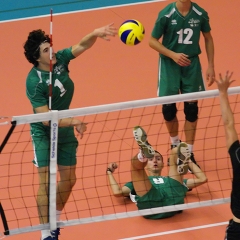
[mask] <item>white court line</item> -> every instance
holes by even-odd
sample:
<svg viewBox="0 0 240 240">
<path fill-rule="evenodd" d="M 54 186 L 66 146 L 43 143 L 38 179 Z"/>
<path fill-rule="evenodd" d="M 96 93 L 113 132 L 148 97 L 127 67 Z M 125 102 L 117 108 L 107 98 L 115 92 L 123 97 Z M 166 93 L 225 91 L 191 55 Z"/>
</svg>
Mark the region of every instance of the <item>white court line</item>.
<svg viewBox="0 0 240 240">
<path fill-rule="evenodd" d="M 222 222 L 218 223 L 212 224 L 198 226 L 194 227 L 181 229 L 168 231 L 145 235 L 132 237 L 128 238 L 123 238 L 118 240 L 129 240 L 142 239 L 146 238 L 159 236 L 173 234 L 181 232 L 191 231 L 200 229 L 214 227 L 224 225 L 226 225 L 230 222 Z M 224 237 L 224 233 L 223 231 L 223 235 Z"/>
<path fill-rule="evenodd" d="M 168 1 L 166 0 L 153 0 L 149 1 L 139 2 L 126 4 L 112 5 L 104 7 L 93 8 L 81 10 L 71 11 L 59 13 L 53 14 L 53 16 L 65 15 L 70 14 L 82 12 L 92 11 L 101 10 L 112 8 L 124 7 L 128 6 L 144 4 L 148 4 L 158 2 Z M 0 21 L 0 25 L 2 23 L 18 21 L 22 20 L 26 20 L 40 18 L 49 17 L 49 14 L 45 14 L 47 15 L 32 16 L 34 17 L 19 18 L 7 20 Z"/>
</svg>

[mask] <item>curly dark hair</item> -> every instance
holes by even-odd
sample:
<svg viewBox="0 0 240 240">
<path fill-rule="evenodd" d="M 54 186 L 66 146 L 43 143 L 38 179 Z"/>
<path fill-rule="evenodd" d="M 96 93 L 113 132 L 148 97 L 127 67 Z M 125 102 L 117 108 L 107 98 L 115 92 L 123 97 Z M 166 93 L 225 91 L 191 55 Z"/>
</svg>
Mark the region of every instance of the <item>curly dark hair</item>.
<svg viewBox="0 0 240 240">
<path fill-rule="evenodd" d="M 38 61 L 37 60 L 40 56 L 40 47 L 41 43 L 45 42 L 49 42 L 50 44 L 50 39 L 49 35 L 46 35 L 44 31 L 40 29 L 36 30 L 34 30 L 29 33 L 28 38 L 24 45 L 24 52 L 25 56 L 29 62 L 36 66 L 38 65 Z"/>
</svg>

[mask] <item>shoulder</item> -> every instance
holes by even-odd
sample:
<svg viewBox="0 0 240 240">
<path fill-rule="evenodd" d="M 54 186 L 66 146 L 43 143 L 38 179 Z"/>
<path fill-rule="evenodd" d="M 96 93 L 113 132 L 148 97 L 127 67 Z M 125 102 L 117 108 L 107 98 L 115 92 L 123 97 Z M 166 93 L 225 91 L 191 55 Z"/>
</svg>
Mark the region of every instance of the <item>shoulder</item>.
<svg viewBox="0 0 240 240">
<path fill-rule="evenodd" d="M 165 8 L 160 11 L 158 17 L 161 18 L 168 18 L 172 16 L 175 12 L 176 11 L 175 7 L 175 3 L 172 3 L 168 4 Z"/>
<path fill-rule="evenodd" d="M 208 13 L 201 7 L 197 4 L 196 3 L 192 3 L 192 8 L 194 12 L 200 16 L 205 17 L 203 18 L 208 18 Z"/>
<path fill-rule="evenodd" d="M 28 74 L 26 79 L 27 85 L 29 84 L 33 85 L 31 84 L 35 84 L 38 83 L 42 81 L 42 73 L 39 69 L 38 71 L 37 68 L 33 67 Z"/>
<path fill-rule="evenodd" d="M 235 155 L 239 157 L 240 160 L 240 144 L 238 139 L 237 141 L 233 142 L 228 151 L 230 155 Z"/>
<path fill-rule="evenodd" d="M 72 47 L 68 47 L 70 48 L 67 48 L 60 50 L 56 53 L 56 56 L 57 60 L 65 60 L 69 61 L 75 58 L 73 54 L 72 53 Z"/>
</svg>

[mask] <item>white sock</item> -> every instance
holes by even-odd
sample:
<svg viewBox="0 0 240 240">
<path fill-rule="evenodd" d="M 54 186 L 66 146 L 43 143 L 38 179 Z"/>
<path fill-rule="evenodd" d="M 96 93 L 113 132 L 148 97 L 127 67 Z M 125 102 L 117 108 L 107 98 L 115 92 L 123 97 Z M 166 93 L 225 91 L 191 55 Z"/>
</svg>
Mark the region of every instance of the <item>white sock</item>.
<svg viewBox="0 0 240 240">
<path fill-rule="evenodd" d="M 174 137 L 170 137 L 170 142 L 171 140 L 172 145 L 178 145 L 180 143 L 180 139 L 179 139 L 178 135 Z"/>
<path fill-rule="evenodd" d="M 46 238 L 50 236 L 51 236 L 50 231 L 48 230 L 41 230 L 42 239 Z"/>
<path fill-rule="evenodd" d="M 191 154 L 193 151 L 193 145 L 188 144 L 188 147 Z"/>
<path fill-rule="evenodd" d="M 56 210 L 56 220 L 59 221 L 60 221 L 61 212 L 63 211 Z"/>
<path fill-rule="evenodd" d="M 137 156 L 139 161 L 141 162 L 145 162 L 149 159 L 143 157 L 141 150 L 140 151 Z"/>
</svg>

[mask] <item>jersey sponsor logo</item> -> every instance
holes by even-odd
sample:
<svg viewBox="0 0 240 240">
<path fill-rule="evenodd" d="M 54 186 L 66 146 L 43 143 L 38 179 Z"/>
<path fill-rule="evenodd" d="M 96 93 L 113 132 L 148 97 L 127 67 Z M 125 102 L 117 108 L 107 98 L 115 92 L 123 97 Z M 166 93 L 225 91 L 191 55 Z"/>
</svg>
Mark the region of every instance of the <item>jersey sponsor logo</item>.
<svg viewBox="0 0 240 240">
<path fill-rule="evenodd" d="M 53 73 L 60 75 L 63 71 L 64 73 L 64 65 L 57 65 L 59 66 L 55 66 L 53 71 L 55 72 Z"/>
<path fill-rule="evenodd" d="M 176 25 L 177 24 L 177 20 L 175 19 L 174 18 L 171 22 L 172 25 Z"/>
<path fill-rule="evenodd" d="M 193 19 L 193 18 L 189 20 L 188 23 L 189 23 L 191 27 L 198 27 L 200 22 L 200 20 L 198 19 Z"/>
<path fill-rule="evenodd" d="M 165 181 L 161 178 L 153 178 L 153 182 L 156 184 L 163 184 L 164 182 Z"/>
</svg>

